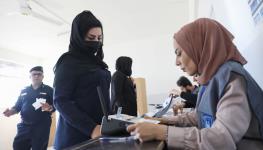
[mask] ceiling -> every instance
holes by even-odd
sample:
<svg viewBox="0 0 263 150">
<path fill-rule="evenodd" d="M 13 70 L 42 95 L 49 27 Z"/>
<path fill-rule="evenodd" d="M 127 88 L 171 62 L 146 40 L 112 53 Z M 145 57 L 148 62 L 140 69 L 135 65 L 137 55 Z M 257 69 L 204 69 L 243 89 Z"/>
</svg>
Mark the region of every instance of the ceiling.
<svg viewBox="0 0 263 150">
<path fill-rule="evenodd" d="M 21 52 L 26 54 L 43 58 L 50 57 L 50 54 L 59 54 L 67 50 L 69 39 L 71 22 L 77 14 L 84 10 L 91 10 L 103 23 L 105 34 L 105 46 L 118 45 L 118 44 L 147 38 L 155 36 L 160 36 L 172 33 L 171 29 L 179 26 L 178 21 L 179 21 L 181 25 L 180 16 L 184 16 L 189 14 L 179 14 L 181 9 L 188 9 L 188 0 L 95 0 L 29 0 L 27 1 L 33 11 L 49 18 L 63 23 L 60 25 L 44 21 L 36 17 L 32 17 L 31 15 L 22 15 L 20 12 L 20 5 L 23 0 L 0 0 L 0 50 L 2 49 Z M 58 17 L 62 18 L 63 20 L 59 19 Z M 47 9 L 43 9 L 44 6 Z M 52 15 L 49 11 L 53 13 Z"/>
</svg>

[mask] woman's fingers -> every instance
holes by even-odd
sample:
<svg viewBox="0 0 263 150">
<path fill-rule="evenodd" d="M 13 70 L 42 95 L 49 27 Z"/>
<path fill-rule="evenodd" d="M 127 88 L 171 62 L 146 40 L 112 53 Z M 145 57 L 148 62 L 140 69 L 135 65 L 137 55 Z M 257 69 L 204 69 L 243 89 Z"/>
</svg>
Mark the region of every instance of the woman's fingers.
<svg viewBox="0 0 263 150">
<path fill-rule="evenodd" d="M 130 132 L 134 131 L 136 128 L 137 124 L 131 124 L 133 125 L 129 125 L 127 128 L 127 131 Z"/>
</svg>

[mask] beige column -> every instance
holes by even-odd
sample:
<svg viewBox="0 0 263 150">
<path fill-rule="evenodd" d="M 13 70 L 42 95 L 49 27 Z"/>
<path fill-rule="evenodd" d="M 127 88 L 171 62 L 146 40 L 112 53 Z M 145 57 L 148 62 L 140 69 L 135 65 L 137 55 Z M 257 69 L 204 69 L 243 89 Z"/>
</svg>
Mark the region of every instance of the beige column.
<svg viewBox="0 0 263 150">
<path fill-rule="evenodd" d="M 137 109 L 138 115 L 140 115 L 144 114 L 148 112 L 146 91 L 146 82 L 144 78 L 134 78 L 135 84 L 136 84 L 137 100 Z"/>
<path fill-rule="evenodd" d="M 54 139 L 56 128 L 56 112 L 54 112 L 51 117 L 52 117 L 52 123 L 50 129 L 50 133 L 48 147 L 53 146 Z"/>
</svg>

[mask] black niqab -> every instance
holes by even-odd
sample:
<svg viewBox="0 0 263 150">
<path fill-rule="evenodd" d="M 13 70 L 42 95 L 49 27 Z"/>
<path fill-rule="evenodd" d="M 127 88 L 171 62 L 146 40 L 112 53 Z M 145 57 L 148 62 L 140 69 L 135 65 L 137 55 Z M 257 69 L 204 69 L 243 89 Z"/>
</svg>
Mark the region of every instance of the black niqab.
<svg viewBox="0 0 263 150">
<path fill-rule="evenodd" d="M 77 15 L 74 19 L 72 25 L 70 41 L 69 47 L 69 51 L 63 54 L 58 60 L 54 68 L 54 72 L 55 72 L 57 67 L 63 62 L 64 57 L 68 55 L 73 56 L 70 58 L 78 59 L 78 62 L 82 65 L 80 66 L 88 69 L 103 68 L 108 68 L 107 64 L 103 61 L 104 55 L 102 47 L 103 45 L 103 41 L 100 45 L 98 50 L 96 54 L 90 49 L 90 45 L 85 41 L 85 36 L 88 31 L 92 28 L 96 27 L 100 27 L 102 29 L 102 26 L 101 22 L 89 11 L 83 11 L 83 12 Z M 103 30 L 102 30 L 102 34 L 103 34 Z"/>
<path fill-rule="evenodd" d="M 132 65 L 132 59 L 130 57 L 123 56 L 119 57 L 116 61 L 116 70 L 121 72 L 128 76 L 131 76 L 132 72 L 132 67 L 131 69 Z"/>
</svg>

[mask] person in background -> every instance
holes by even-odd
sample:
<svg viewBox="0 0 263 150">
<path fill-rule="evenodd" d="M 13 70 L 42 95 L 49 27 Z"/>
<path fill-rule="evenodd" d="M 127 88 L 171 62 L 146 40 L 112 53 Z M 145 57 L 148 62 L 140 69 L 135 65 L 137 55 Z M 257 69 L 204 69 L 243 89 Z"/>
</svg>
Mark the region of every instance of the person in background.
<svg viewBox="0 0 263 150">
<path fill-rule="evenodd" d="M 58 60 L 54 68 L 55 77 L 54 80 L 54 105 L 60 114 L 59 117 L 55 138 L 55 142 L 54 146 L 56 150 L 60 150 L 82 142 L 91 139 L 95 138 L 101 135 L 100 128 L 101 130 L 101 124 L 103 113 L 99 98 L 97 91 L 97 87 L 100 86 L 102 90 L 106 106 L 109 111 L 110 107 L 109 90 L 110 87 L 111 75 L 107 68 L 108 68 L 107 64 L 103 61 L 103 31 L 101 22 L 89 11 L 83 11 L 74 18 L 72 25 L 72 27 L 69 47 L 69 51 L 63 54 Z"/>
<path fill-rule="evenodd" d="M 195 112 L 194 111 L 177 116 L 173 116 L 162 119 L 168 124 L 176 126 L 158 125 L 147 123 L 139 123 L 128 126 L 128 131 L 141 141 L 158 140 L 166 140 L 168 148 L 185 149 L 220 150 L 235 150 L 233 149 L 244 150 L 250 149 L 257 150 L 262 150 L 263 148 L 263 91 L 242 65 L 248 63 L 240 53 L 232 41 L 234 37 L 229 31 L 218 22 L 214 20 L 206 18 L 201 18 L 182 27 L 174 36 L 174 45 L 176 57 L 176 65 L 191 76 L 198 74 L 197 80 L 201 87 L 199 93 Z"/>
<path fill-rule="evenodd" d="M 192 84 L 189 79 L 184 76 L 182 76 L 178 79 L 177 84 L 177 86 L 182 90 L 172 89 L 173 90 L 169 93 L 175 96 L 179 96 L 186 100 L 184 103 L 185 103 L 184 107 L 187 108 L 195 108 L 196 104 L 197 97 L 198 93 L 198 86 Z"/>
<path fill-rule="evenodd" d="M 137 110 L 136 91 L 136 87 L 132 77 L 131 78 L 132 72 L 132 60 L 130 57 L 122 56 L 116 60 L 116 72 L 113 74 L 111 84 L 111 105 L 113 113 L 117 113 L 118 107 L 122 107 L 122 114 L 125 114 L 133 116 L 137 116 Z"/>
<path fill-rule="evenodd" d="M 9 117 L 20 112 L 21 118 L 21 122 L 17 126 L 17 134 L 14 139 L 13 146 L 13 150 L 30 150 L 32 147 L 32 150 L 46 150 L 48 145 L 49 136 L 51 123 L 51 115 L 55 110 L 53 106 L 53 89 L 49 86 L 42 83 L 44 77 L 43 72 L 43 68 L 40 66 L 35 66 L 30 71 L 30 76 L 32 83 L 31 85 L 26 87 L 22 90 L 14 107 L 6 109 L 3 113 L 6 117 Z"/>
</svg>

